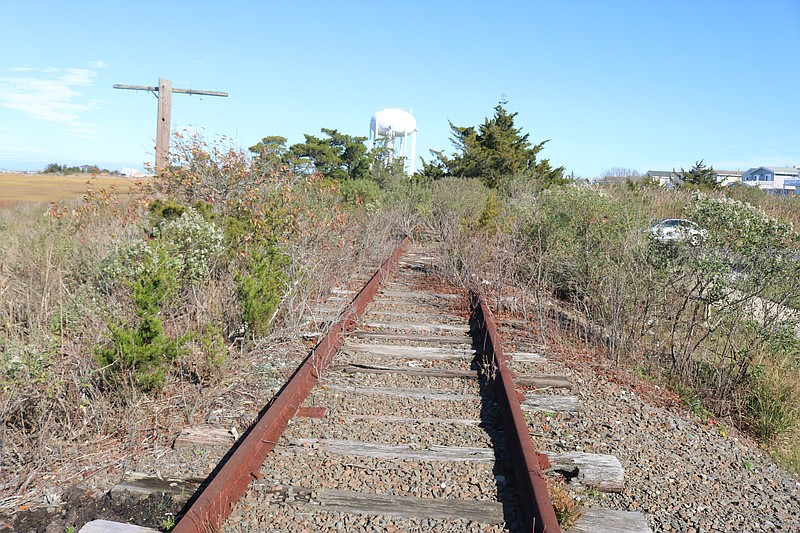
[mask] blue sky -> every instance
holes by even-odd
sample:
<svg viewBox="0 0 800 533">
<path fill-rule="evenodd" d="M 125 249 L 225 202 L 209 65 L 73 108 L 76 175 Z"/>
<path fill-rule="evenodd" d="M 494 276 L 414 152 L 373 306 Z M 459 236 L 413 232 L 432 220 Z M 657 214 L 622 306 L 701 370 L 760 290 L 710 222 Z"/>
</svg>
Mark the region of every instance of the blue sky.
<svg viewBox="0 0 800 533">
<path fill-rule="evenodd" d="M 372 2 L 213 2 L 153 1 L 119 2 L 0 0 L 0 168 L 38 169 L 49 163 L 94 163 L 113 169 L 153 160 L 157 102 L 151 93 L 111 89 L 113 84 L 156 85 L 159 77 L 170 79 L 175 87 L 229 92 L 228 98 L 173 95 L 172 129 L 194 128 L 213 141 L 224 136 L 242 150 L 268 135 L 283 135 L 293 144 L 325 127 L 367 137 L 371 114 L 385 107 L 412 109 L 419 125 L 417 155 L 429 158 L 428 149 L 451 150 L 448 120 L 459 126 L 480 124 L 502 97 L 531 141 L 550 140 L 541 155 L 582 177 L 593 177 L 614 166 L 639 170 L 687 168 L 700 158 L 720 169 L 742 169 L 762 165 L 800 165 L 800 0 L 546 1 Z"/>
</svg>

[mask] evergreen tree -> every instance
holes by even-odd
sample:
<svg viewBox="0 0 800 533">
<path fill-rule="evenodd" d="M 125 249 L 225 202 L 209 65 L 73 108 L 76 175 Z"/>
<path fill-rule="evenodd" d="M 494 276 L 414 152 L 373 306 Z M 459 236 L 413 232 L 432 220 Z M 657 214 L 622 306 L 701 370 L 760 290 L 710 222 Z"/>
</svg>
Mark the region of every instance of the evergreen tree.
<svg viewBox="0 0 800 533">
<path fill-rule="evenodd" d="M 335 129 L 322 128 L 321 130 L 328 138 L 320 138 L 304 133 L 305 143 L 294 144 L 290 148 L 291 153 L 297 158 L 299 164 L 310 167 L 328 177 L 336 179 L 356 179 L 369 177 L 369 160 L 364 142 L 368 138 L 352 136 L 340 133 Z"/>
<path fill-rule="evenodd" d="M 439 151 L 431 151 L 435 159 L 430 163 L 423 161 L 422 175 L 433 178 L 451 176 L 482 179 L 489 187 L 496 188 L 503 178 L 514 176 L 540 180 L 547 185 L 564 181 L 564 167 L 552 168 L 548 159 L 537 160 L 537 156 L 547 141 L 543 141 L 535 145 L 530 142 L 528 134 L 522 134 L 521 128 L 517 128 L 513 122 L 518 113 L 509 113 L 504 107 L 505 101 L 501 101 L 494 109 L 494 116 L 477 127 L 460 127 L 450 123 L 450 127 L 453 135 L 451 141 L 457 152 L 448 157 Z"/>
<path fill-rule="evenodd" d="M 701 160 L 696 162 L 690 170 L 686 172 L 682 167 L 677 176 L 678 186 L 683 187 L 689 187 L 701 189 L 709 189 L 714 190 L 719 189 L 720 185 L 715 172 L 712 166 L 706 167 L 702 159 Z"/>
<path fill-rule="evenodd" d="M 272 168 L 276 169 L 291 162 L 291 155 L 286 146 L 287 138 L 274 135 L 265 137 L 253 146 L 249 147 L 249 150 L 254 156 L 253 162 L 255 167 L 266 170 Z"/>
</svg>

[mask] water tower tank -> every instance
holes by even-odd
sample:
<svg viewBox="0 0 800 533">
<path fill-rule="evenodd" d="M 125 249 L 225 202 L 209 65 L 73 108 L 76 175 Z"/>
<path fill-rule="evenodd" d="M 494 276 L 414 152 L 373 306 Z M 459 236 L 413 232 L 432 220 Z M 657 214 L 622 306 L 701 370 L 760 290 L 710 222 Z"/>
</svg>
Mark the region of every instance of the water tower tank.
<svg viewBox="0 0 800 533">
<path fill-rule="evenodd" d="M 374 114 L 370 123 L 370 129 L 375 136 L 392 137 L 404 137 L 412 134 L 417 128 L 415 117 L 409 112 L 399 109 L 384 109 Z"/>
<path fill-rule="evenodd" d="M 390 108 L 379 111 L 372 116 L 370 123 L 370 138 L 373 142 L 373 146 L 377 146 L 379 136 L 389 140 L 391 148 L 388 158 L 390 162 L 396 156 L 402 156 L 406 161 L 407 171 L 413 175 L 415 168 L 415 158 L 417 125 L 415 117 L 409 112 L 395 108 Z M 410 148 L 408 142 L 410 138 Z"/>
</svg>

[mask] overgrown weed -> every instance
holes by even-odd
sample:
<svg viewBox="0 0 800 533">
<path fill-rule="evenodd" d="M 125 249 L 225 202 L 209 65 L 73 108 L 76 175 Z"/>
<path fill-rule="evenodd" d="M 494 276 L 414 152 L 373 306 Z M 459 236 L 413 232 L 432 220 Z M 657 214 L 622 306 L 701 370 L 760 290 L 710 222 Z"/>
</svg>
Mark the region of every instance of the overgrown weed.
<svg viewBox="0 0 800 533">
<path fill-rule="evenodd" d="M 553 318 L 582 338 L 607 346 L 617 364 L 629 364 L 682 390 L 689 409 L 702 418 L 712 415 L 748 429 L 768 447 L 797 431 L 800 402 L 796 356 L 786 357 L 774 341 L 778 338 L 797 340 L 797 327 L 789 322 L 800 288 L 800 238 L 791 225 L 800 218 L 797 199 L 780 198 L 741 188 L 712 195 L 680 190 L 569 185 L 541 190 L 516 182 L 511 186 L 484 192 L 470 202 L 473 222 L 464 222 L 464 208 L 442 209 L 433 220 L 449 222 L 430 225 L 446 243 L 448 274 L 452 281 L 485 292 L 501 311 L 506 308 L 543 324 Z M 650 223 L 668 217 L 690 217 L 708 230 L 709 236 L 701 246 L 657 242 L 648 231 Z"/>
<path fill-rule="evenodd" d="M 120 468 L 126 456 L 139 454 L 145 446 L 168 445 L 182 425 L 210 420 L 213 405 L 242 405 L 240 393 L 232 383 L 253 384 L 250 366 L 265 354 L 288 358 L 305 349 L 296 337 L 303 318 L 329 295 L 329 288 L 348 284 L 354 272 L 376 266 L 397 239 L 418 225 L 416 188 L 396 182 L 392 186 L 416 194 L 409 201 L 397 191 L 391 209 L 371 209 L 373 187 L 349 187 L 343 196 L 338 183 L 317 175 L 295 175 L 285 168 L 256 171 L 240 151 L 198 138 L 179 138 L 174 145 L 172 166 L 131 197 L 117 197 L 113 191 L 89 191 L 81 202 L 46 205 L 19 205 L 0 211 L 0 413 L 3 441 L 0 499 L 7 505 L 39 502 L 42 473 L 75 482 L 91 457 L 92 468 Z M 93 450 L 86 452 L 84 442 L 106 447 L 102 462 Z M 250 415 L 238 408 L 234 420 L 246 425 Z M 268 395 L 271 390 L 254 385 L 257 394 Z"/>
</svg>

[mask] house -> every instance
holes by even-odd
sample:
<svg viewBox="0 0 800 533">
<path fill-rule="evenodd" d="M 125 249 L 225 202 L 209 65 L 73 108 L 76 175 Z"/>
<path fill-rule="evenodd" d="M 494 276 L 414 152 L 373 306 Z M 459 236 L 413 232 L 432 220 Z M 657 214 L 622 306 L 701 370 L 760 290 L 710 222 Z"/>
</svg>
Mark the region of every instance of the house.
<svg viewBox="0 0 800 533">
<path fill-rule="evenodd" d="M 741 177 L 741 183 L 750 186 L 756 186 L 766 191 L 784 194 L 794 194 L 799 191 L 800 179 L 798 167 L 762 167 L 752 168 L 743 173 Z"/>
<path fill-rule="evenodd" d="M 646 178 L 650 178 L 658 181 L 659 185 L 669 188 L 673 187 L 681 182 L 681 173 L 674 171 L 658 171 L 650 170 L 645 175 Z M 739 171 L 723 170 L 713 170 L 717 181 L 721 186 L 726 187 L 738 183 L 743 173 Z"/>
<path fill-rule="evenodd" d="M 674 184 L 678 178 L 678 174 L 673 171 L 659 171 L 649 170 L 644 177 L 657 181 L 660 186 L 668 188 L 672 188 Z"/>
<path fill-rule="evenodd" d="M 715 170 L 715 175 L 718 182 L 721 186 L 726 187 L 733 185 L 740 182 L 743 172 L 739 171 L 723 170 Z"/>
</svg>

